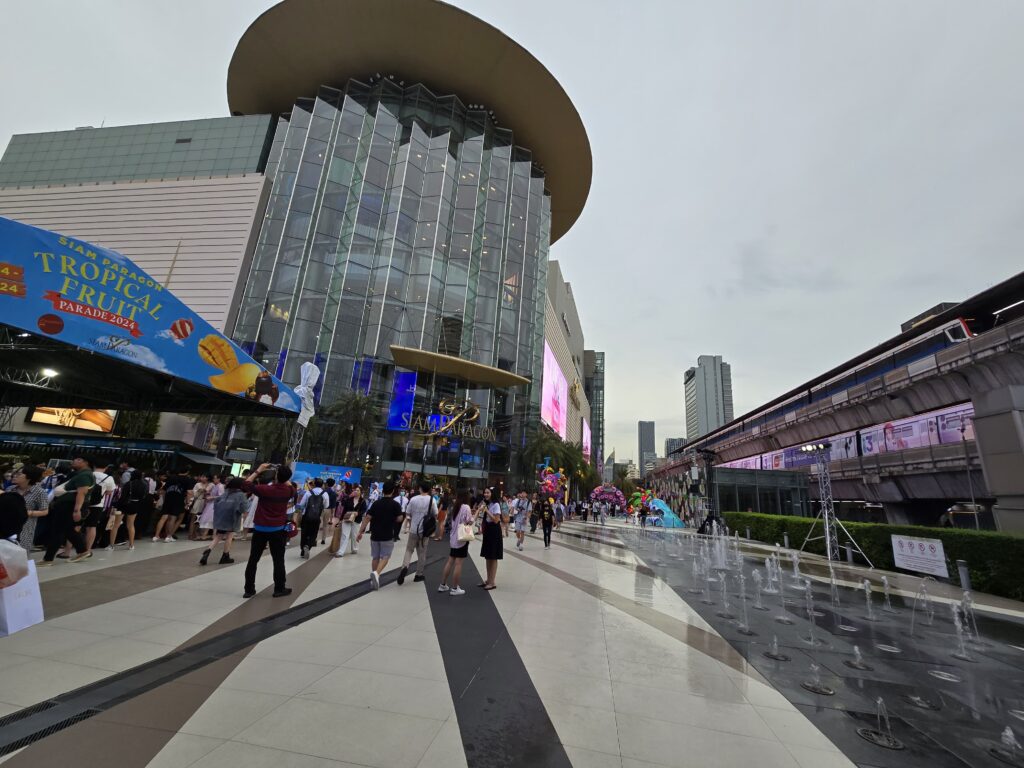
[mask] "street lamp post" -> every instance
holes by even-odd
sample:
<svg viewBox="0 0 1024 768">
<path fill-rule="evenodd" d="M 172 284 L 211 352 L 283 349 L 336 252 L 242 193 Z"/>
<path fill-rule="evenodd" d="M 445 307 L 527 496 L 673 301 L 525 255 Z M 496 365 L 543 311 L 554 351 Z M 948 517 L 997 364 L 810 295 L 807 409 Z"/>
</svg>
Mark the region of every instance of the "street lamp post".
<svg viewBox="0 0 1024 768">
<path fill-rule="evenodd" d="M 966 439 L 967 417 L 965 416 L 961 418 L 960 431 L 963 445 L 969 491 L 971 500 L 971 510 L 973 515 L 975 528 L 980 529 L 978 517 L 978 510 L 976 504 L 969 456 Z"/>
</svg>

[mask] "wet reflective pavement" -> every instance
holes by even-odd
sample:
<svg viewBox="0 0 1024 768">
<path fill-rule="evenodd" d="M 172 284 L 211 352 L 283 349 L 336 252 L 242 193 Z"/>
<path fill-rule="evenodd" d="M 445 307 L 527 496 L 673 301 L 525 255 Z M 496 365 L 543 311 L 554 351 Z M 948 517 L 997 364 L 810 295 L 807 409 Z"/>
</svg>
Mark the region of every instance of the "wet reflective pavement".
<svg viewBox="0 0 1024 768">
<path fill-rule="evenodd" d="M 962 648 L 949 602 L 932 597 L 932 617 L 919 601 L 911 637 L 913 599 L 892 595 L 889 610 L 876 586 L 872 593 L 871 619 L 864 592 L 841 586 L 837 589 L 838 605 L 833 605 L 830 584 L 817 578 L 811 581 L 816 643 L 812 648 L 805 579 L 794 579 L 790 557 L 783 549 L 779 572 L 785 594 L 784 610 L 778 593 L 761 595 L 762 610 L 755 610 L 755 569 L 764 584 L 768 584 L 763 558 L 741 553 L 732 539 L 724 545 L 682 532 L 620 528 L 582 531 L 572 545 L 598 552 L 621 551 L 605 540 L 612 537 L 635 553 L 641 564 L 670 586 L 740 654 L 854 762 L 862 766 L 1024 766 L 1024 753 L 1000 743 L 1006 726 L 1024 733 L 1024 621 L 1012 616 L 977 613 L 977 636 L 967 620 Z M 887 712 L 892 735 L 903 747 L 889 750 L 859 736 L 858 729 L 877 729 L 880 698 Z M 777 638 L 778 659 L 764 656 Z M 811 692 L 815 679 L 829 695 Z M 746 598 L 745 612 L 739 586 L 742 573 Z M 856 664 L 855 645 L 863 662 Z"/>
</svg>

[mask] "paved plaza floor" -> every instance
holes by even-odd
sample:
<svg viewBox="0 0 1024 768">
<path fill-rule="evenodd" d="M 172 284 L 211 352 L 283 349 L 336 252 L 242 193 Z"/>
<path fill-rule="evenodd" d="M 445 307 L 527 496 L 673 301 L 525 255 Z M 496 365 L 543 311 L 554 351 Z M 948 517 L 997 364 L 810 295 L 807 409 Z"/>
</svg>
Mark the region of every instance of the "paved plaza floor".
<svg viewBox="0 0 1024 768">
<path fill-rule="evenodd" d="M 332 559 L 321 546 L 308 561 L 292 546 L 286 556 L 292 596 L 271 599 L 269 557 L 261 563 L 255 599 L 242 599 L 243 548 L 235 565 L 199 567 L 197 543 L 143 543 L 133 552 L 100 553 L 82 564 L 61 563 L 40 572 L 48 620 L 0 641 L 0 760 L 5 768 L 58 765 L 181 768 L 286 766 L 290 768 L 512 766 L 754 766 L 758 768 L 915 765 L 997 765 L 986 740 L 955 754 L 904 712 L 896 694 L 914 692 L 899 665 L 880 659 L 881 682 L 841 663 L 854 655 L 835 625 L 861 618 L 818 618 L 818 633 L 830 639 L 814 655 L 798 644 L 809 626 L 794 592 L 786 609 L 794 624 L 775 624 L 775 610 L 747 622 L 756 635 L 738 634 L 739 619 L 724 618 L 720 597 L 705 605 L 707 585 L 693 581 L 692 557 L 702 557 L 687 534 L 568 523 L 545 550 L 537 532 L 518 553 L 508 537 L 494 592 L 477 588 L 483 567 L 474 544 L 462 575 L 467 595 L 454 598 L 437 591 L 446 544 L 428 551 L 427 581 L 395 583 L 396 569 L 376 592 L 368 586 L 369 552 Z M 1009 699 L 1022 693 L 1020 663 L 1007 638 L 971 650 L 975 663 L 948 658 L 953 628 L 934 619 L 937 635 L 921 645 L 900 635 L 897 642 L 932 686 L 921 696 L 941 708 L 950 734 L 999 740 L 999 718 L 928 671 L 984 676 L 986 691 L 972 686 L 972 695 Z M 870 744 L 856 736 L 860 713 L 874 715 L 876 694 L 889 697 L 895 728 L 907 746 L 900 754 Z M 801 688 L 812 662 L 835 696 L 820 696 Z M 789 664 L 762 657 L 774 633 Z M 987 671 L 990 662 L 1003 665 L 1007 694 Z M 724 579 L 736 612 L 738 580 Z M 883 653 L 861 642 L 868 661 Z M 819 583 L 821 603 L 828 603 L 828 585 Z M 944 654 L 942 665 L 929 663 L 929 654 Z"/>
</svg>

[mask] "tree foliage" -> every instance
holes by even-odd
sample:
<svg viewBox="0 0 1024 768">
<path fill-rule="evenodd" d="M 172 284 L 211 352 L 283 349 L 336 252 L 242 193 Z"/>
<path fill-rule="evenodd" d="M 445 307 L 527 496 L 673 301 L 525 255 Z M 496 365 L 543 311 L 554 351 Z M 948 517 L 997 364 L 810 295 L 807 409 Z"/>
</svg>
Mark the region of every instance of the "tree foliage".
<svg viewBox="0 0 1024 768">
<path fill-rule="evenodd" d="M 520 457 L 520 474 L 527 488 L 533 489 L 537 476 L 537 467 L 549 459 L 552 468 L 563 470 L 569 479 L 572 491 L 581 497 L 588 494 L 592 488 L 600 483 L 600 474 L 595 467 L 585 459 L 581 444 L 564 441 L 546 426 L 540 425 L 529 435 Z"/>
<path fill-rule="evenodd" d="M 154 438 L 159 428 L 160 413 L 151 411 L 122 411 L 118 412 L 114 431 L 118 436 L 129 439 Z"/>
</svg>

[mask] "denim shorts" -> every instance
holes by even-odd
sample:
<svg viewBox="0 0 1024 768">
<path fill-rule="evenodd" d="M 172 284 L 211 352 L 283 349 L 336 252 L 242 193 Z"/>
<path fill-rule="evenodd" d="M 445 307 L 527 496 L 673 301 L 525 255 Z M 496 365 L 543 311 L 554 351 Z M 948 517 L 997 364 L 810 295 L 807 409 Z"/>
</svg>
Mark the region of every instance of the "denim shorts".
<svg viewBox="0 0 1024 768">
<path fill-rule="evenodd" d="M 394 548 L 394 540 L 382 541 L 371 540 L 371 558 L 375 560 L 390 558 Z"/>
</svg>

